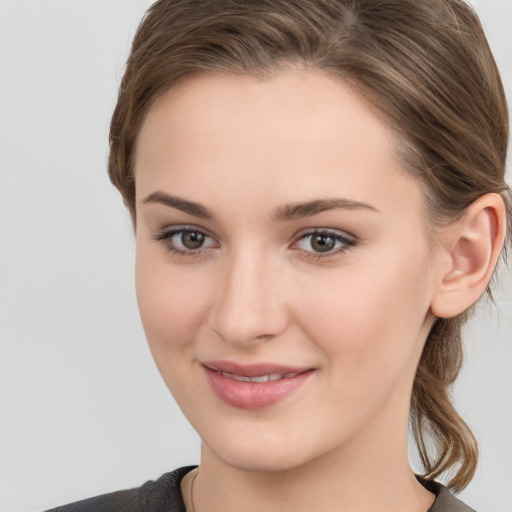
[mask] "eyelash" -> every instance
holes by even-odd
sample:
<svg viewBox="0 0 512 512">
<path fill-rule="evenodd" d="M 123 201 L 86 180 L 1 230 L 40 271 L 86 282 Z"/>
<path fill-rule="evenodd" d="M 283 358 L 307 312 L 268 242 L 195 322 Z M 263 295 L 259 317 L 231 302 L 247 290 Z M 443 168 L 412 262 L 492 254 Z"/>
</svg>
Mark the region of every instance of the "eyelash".
<svg viewBox="0 0 512 512">
<path fill-rule="evenodd" d="M 316 260 L 322 260 L 338 256 L 345 253 L 351 248 L 356 246 L 356 240 L 353 239 L 335 230 L 323 229 L 313 229 L 302 233 L 296 238 L 292 245 L 292 249 L 301 241 L 314 236 L 323 236 L 331 238 L 336 242 L 340 242 L 341 246 L 335 249 L 325 253 L 310 251 L 304 251 L 306 257 L 315 259 Z"/>
<path fill-rule="evenodd" d="M 178 228 L 167 231 L 162 231 L 156 235 L 155 240 L 161 242 L 165 249 L 172 254 L 182 257 L 197 257 L 202 255 L 202 253 L 206 248 L 202 247 L 195 250 L 191 249 L 185 250 L 178 247 L 172 242 L 172 238 L 176 235 L 188 233 L 194 233 L 199 234 L 209 239 L 214 239 L 202 230 L 191 226 L 183 226 Z"/>
<path fill-rule="evenodd" d="M 326 236 L 341 244 L 342 246 L 324 253 L 311 251 L 303 250 L 304 256 L 317 260 L 323 260 L 341 255 L 356 245 L 356 240 L 348 237 L 335 230 L 323 229 L 312 229 L 298 235 L 290 246 L 293 250 L 302 250 L 296 247 L 298 243 L 306 239 L 315 235 Z M 193 227 L 184 226 L 168 231 L 162 231 L 155 236 L 155 240 L 162 243 L 165 249 L 172 254 L 182 257 L 200 257 L 208 247 L 201 247 L 196 250 L 192 249 L 184 250 L 178 247 L 172 242 L 172 238 L 177 235 L 188 233 L 195 233 L 205 237 L 205 239 L 214 239 L 203 230 Z"/>
</svg>

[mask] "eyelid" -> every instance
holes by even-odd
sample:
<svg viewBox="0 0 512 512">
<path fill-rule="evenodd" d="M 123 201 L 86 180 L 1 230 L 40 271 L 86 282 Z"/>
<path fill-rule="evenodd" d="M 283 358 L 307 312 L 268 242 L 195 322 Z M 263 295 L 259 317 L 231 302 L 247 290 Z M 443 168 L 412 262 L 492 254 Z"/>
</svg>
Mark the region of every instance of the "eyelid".
<svg viewBox="0 0 512 512">
<path fill-rule="evenodd" d="M 323 228 L 310 228 L 302 230 L 294 236 L 289 248 L 302 252 L 304 256 L 316 259 L 325 259 L 341 255 L 357 244 L 357 240 L 355 236 L 339 229 Z M 185 224 L 179 225 L 169 226 L 160 230 L 153 238 L 163 245 L 166 250 L 170 253 L 184 257 L 204 257 L 204 253 L 210 249 L 220 247 L 218 240 L 207 229 L 194 225 Z M 331 237 L 337 242 L 341 243 L 341 246 L 325 252 L 317 252 L 313 250 L 307 250 L 297 246 L 300 241 L 314 235 L 326 235 Z M 196 249 L 188 249 L 185 247 L 181 247 L 174 242 L 172 242 L 172 238 L 176 235 L 187 231 L 200 233 L 214 243 L 206 246 L 202 246 Z"/>
<path fill-rule="evenodd" d="M 209 233 L 209 231 L 198 226 L 185 224 L 187 225 L 176 225 L 167 227 L 160 230 L 154 237 L 157 242 L 161 243 L 168 252 L 184 257 L 195 257 L 202 256 L 204 252 L 209 249 L 218 247 L 219 245 L 216 237 Z M 197 249 L 189 249 L 178 246 L 172 242 L 172 237 L 183 232 L 195 232 L 203 234 L 207 238 L 213 241 L 214 245 L 209 245 L 205 247 L 200 247 Z"/>
<path fill-rule="evenodd" d="M 348 233 L 337 229 L 329 228 L 309 228 L 298 233 L 294 238 L 290 248 L 301 251 L 307 256 L 318 260 L 319 259 L 329 258 L 341 255 L 357 244 L 357 240 L 356 237 Z M 323 253 L 319 252 L 305 250 L 297 247 L 298 242 L 312 235 L 326 235 L 330 236 L 342 244 L 341 247 Z"/>
</svg>

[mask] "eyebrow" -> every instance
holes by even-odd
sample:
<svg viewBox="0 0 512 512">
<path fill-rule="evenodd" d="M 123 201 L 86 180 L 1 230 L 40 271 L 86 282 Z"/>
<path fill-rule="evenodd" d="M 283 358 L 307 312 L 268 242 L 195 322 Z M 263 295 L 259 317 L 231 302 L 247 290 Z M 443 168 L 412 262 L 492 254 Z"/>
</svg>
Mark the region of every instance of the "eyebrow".
<svg viewBox="0 0 512 512">
<path fill-rule="evenodd" d="M 276 212 L 274 216 L 274 221 L 279 222 L 283 222 L 310 217 L 322 212 L 335 209 L 341 209 L 354 210 L 363 209 L 378 212 L 376 208 L 366 203 L 344 198 L 327 198 L 300 203 L 281 206 Z"/>
<path fill-rule="evenodd" d="M 165 192 L 158 191 L 151 194 L 144 199 L 142 203 L 157 203 L 180 210 L 193 216 L 203 219 L 213 219 L 214 217 L 212 212 L 204 206 L 198 203 L 164 193 Z"/>
<path fill-rule="evenodd" d="M 357 210 L 361 209 L 378 212 L 376 208 L 369 204 L 354 200 L 343 198 L 327 198 L 292 204 L 284 205 L 278 208 L 273 217 L 273 222 L 285 222 L 310 217 L 322 212 L 335 209 Z M 214 219 L 213 213 L 207 208 L 199 203 L 191 201 L 159 191 L 157 191 L 147 196 L 142 202 L 144 203 L 156 203 L 177 209 L 196 217 L 209 220 Z"/>
</svg>

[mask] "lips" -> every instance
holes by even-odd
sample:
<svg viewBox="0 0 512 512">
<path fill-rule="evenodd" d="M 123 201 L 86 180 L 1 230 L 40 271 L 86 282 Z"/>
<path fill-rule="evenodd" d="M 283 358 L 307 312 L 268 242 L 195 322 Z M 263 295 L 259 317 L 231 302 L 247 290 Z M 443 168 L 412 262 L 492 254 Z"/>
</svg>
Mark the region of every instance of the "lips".
<svg viewBox="0 0 512 512">
<path fill-rule="evenodd" d="M 228 372 L 217 372 L 225 377 L 230 378 L 242 382 L 251 382 L 256 383 L 271 382 L 279 380 L 286 378 L 292 378 L 299 374 L 297 373 L 288 373 L 284 374 L 278 373 L 265 374 L 260 376 L 250 377 L 249 376 L 233 374 Z"/>
<path fill-rule="evenodd" d="M 284 399 L 291 394 L 313 375 L 313 369 L 301 367 L 292 367 L 270 364 L 242 365 L 228 361 L 211 361 L 203 363 L 207 379 L 214 393 L 224 402 L 234 407 L 247 410 L 261 409 L 272 405 Z"/>
</svg>

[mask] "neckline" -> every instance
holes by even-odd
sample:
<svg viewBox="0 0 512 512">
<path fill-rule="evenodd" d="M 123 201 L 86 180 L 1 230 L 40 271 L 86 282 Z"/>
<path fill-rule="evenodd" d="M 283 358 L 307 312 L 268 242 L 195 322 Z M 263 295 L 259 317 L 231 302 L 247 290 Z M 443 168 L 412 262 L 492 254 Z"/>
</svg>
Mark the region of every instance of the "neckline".
<svg viewBox="0 0 512 512">
<path fill-rule="evenodd" d="M 453 495 L 448 488 L 439 482 L 433 480 L 429 480 L 415 473 L 415 476 L 419 483 L 435 495 L 435 499 L 432 505 L 426 512 L 476 512 L 466 505 Z M 185 475 L 199 466 L 196 465 L 181 467 L 172 472 L 174 478 L 172 479 L 178 496 L 180 501 L 181 512 L 187 512 L 185 506 L 183 496 L 181 490 L 181 482 Z"/>
</svg>

